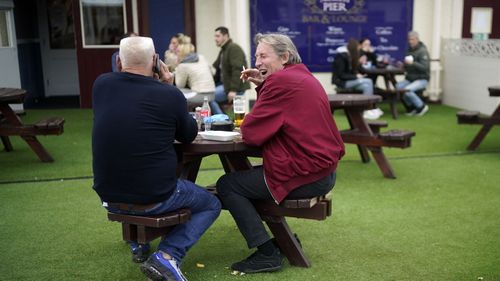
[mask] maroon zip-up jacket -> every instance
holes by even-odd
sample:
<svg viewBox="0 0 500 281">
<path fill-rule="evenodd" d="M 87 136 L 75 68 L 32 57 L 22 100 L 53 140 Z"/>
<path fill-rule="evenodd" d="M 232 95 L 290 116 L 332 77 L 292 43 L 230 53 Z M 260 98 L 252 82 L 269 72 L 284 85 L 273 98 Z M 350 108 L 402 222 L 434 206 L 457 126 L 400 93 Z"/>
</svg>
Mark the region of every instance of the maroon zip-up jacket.
<svg viewBox="0 0 500 281">
<path fill-rule="evenodd" d="M 331 113 L 327 95 L 320 83 L 303 64 L 286 65 L 284 69 L 271 74 L 257 89 L 257 100 L 251 112 L 245 118 L 241 128 L 243 140 L 246 144 L 262 147 L 264 172 L 265 181 L 273 197 L 277 203 L 281 202 L 291 191 L 298 187 L 318 180 L 335 171 L 338 163 L 345 152 L 344 144 Z"/>
</svg>

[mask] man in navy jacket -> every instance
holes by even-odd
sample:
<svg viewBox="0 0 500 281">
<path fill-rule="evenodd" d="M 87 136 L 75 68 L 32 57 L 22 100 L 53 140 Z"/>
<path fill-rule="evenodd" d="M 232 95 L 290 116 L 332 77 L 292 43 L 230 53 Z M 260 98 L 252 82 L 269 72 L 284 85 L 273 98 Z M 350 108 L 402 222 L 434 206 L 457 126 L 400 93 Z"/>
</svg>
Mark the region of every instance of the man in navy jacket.
<svg viewBox="0 0 500 281">
<path fill-rule="evenodd" d="M 221 206 L 217 198 L 192 182 L 176 179 L 176 171 L 177 159 L 173 144 L 175 140 L 186 143 L 192 142 L 197 134 L 197 123 L 187 111 L 187 103 L 182 92 L 172 85 L 173 77 L 163 62 L 157 60 L 152 39 L 145 37 L 130 37 L 121 40 L 118 64 L 119 72 L 106 73 L 97 78 L 93 87 L 93 103 L 94 119 L 92 137 L 94 183 L 93 187 L 100 197 L 103 205 L 110 212 L 139 215 L 154 215 L 166 213 L 182 208 L 190 208 L 192 216 L 188 222 L 176 226 L 159 244 L 158 251 L 154 253 L 141 265 L 141 269 L 151 280 L 186 280 L 178 266 L 188 250 L 201 236 L 219 215 Z M 145 260 L 149 245 L 131 245 L 134 254 L 134 261 L 141 262 Z M 156 63 L 161 63 L 159 76 L 153 73 L 153 68 Z"/>
</svg>

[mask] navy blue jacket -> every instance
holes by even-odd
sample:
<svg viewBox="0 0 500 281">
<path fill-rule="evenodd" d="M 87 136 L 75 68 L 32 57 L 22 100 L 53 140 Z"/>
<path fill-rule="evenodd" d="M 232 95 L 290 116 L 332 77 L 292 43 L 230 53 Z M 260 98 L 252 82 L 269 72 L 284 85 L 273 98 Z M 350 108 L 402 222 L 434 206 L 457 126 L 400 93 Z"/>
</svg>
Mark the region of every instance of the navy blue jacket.
<svg viewBox="0 0 500 281">
<path fill-rule="evenodd" d="M 164 201 L 171 195 L 176 186 L 176 173 L 177 157 L 173 146 L 174 140 L 187 143 L 192 142 L 197 134 L 197 124 L 188 112 L 186 100 L 182 92 L 173 86 L 164 84 L 150 77 L 123 72 L 114 72 L 100 75 L 93 84 L 93 106 L 94 118 L 92 136 L 92 144 L 94 183 L 93 187 L 103 201 L 108 202 L 148 204 Z"/>
</svg>

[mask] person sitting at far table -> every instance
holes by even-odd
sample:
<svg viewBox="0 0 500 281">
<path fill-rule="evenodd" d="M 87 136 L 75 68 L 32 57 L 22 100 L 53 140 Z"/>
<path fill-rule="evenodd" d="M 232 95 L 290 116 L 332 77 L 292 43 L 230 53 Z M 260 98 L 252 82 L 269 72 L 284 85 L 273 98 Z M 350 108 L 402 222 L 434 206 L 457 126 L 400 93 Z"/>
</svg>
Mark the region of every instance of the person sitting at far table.
<svg viewBox="0 0 500 281">
<path fill-rule="evenodd" d="M 120 41 L 119 72 L 104 73 L 95 80 L 92 93 L 94 118 L 92 134 L 92 148 L 94 181 L 93 188 L 99 196 L 103 205 L 109 212 L 142 216 L 165 214 L 183 208 L 190 208 L 192 218 L 185 223 L 176 225 L 160 242 L 157 250 L 148 259 L 149 244 L 143 245 L 131 244 L 134 262 L 142 262 L 141 269 L 151 280 L 186 280 L 179 267 L 186 253 L 198 240 L 219 215 L 221 207 L 219 200 L 207 191 L 191 182 L 176 178 L 177 156 L 173 145 L 175 140 L 184 143 L 190 143 L 196 138 L 198 129 L 196 122 L 187 111 L 187 102 L 181 91 L 172 85 L 173 77 L 164 63 L 159 61 L 151 37 L 128 37 Z M 159 74 L 153 74 L 153 67 L 158 60 L 161 64 Z"/>
<path fill-rule="evenodd" d="M 319 82 L 302 62 L 294 44 L 288 36 L 280 34 L 259 34 L 255 35 L 256 50 L 255 55 L 256 59 L 255 68 L 241 71 L 241 79 L 256 84 L 257 99 L 251 112 L 246 115 L 241 127 L 242 140 L 246 145 L 262 147 L 263 165 L 250 170 L 236 172 L 223 175 L 217 182 L 217 191 L 221 200 L 233 217 L 249 248 L 257 248 L 256 252 L 239 262 L 234 263 L 231 268 L 237 272 L 252 273 L 280 270 L 283 266 L 283 257 L 279 249 L 267 232 L 255 207 L 251 200 L 265 199 L 273 200 L 278 204 L 286 198 L 294 199 L 315 197 L 327 194 L 335 184 L 337 165 L 345 151 L 343 142 L 332 115 L 327 95 Z"/>
<path fill-rule="evenodd" d="M 419 34 L 415 31 L 410 31 L 408 34 L 408 40 L 409 46 L 406 53 L 407 54 L 404 60 L 404 66 L 406 73 L 405 80 L 398 82 L 396 86 L 399 89 L 403 89 L 407 90 L 403 96 L 404 103 L 407 108 L 407 115 L 412 116 L 423 116 L 429 109 L 428 105 L 425 104 L 415 92 L 420 90 L 424 90 L 427 86 L 430 78 L 430 63 L 429 54 L 427 48 L 419 39 Z"/>
<path fill-rule="evenodd" d="M 191 43 L 183 43 L 177 46 L 177 54 L 179 61 L 179 63 L 175 69 L 175 85 L 180 88 L 188 88 L 197 93 L 194 97 L 189 98 L 188 103 L 199 104 L 203 103 L 205 95 L 207 96 L 209 101 L 213 101 L 215 97 L 215 85 L 211 71 L 210 66 L 203 56 L 195 52 L 195 46 Z M 184 39 L 189 37 L 184 35 Z"/>
<path fill-rule="evenodd" d="M 337 49 L 337 53 L 334 59 L 332 73 L 332 83 L 338 87 L 353 90 L 361 90 L 364 95 L 374 95 L 374 90 L 373 81 L 360 73 L 361 65 L 365 64 L 367 57 L 365 56 L 360 56 L 359 45 L 358 41 L 352 38 L 348 42 L 347 46 L 342 46 Z M 383 115 L 383 111 L 378 108 L 370 110 L 366 110 L 362 116 L 366 119 L 377 119 Z"/>
</svg>

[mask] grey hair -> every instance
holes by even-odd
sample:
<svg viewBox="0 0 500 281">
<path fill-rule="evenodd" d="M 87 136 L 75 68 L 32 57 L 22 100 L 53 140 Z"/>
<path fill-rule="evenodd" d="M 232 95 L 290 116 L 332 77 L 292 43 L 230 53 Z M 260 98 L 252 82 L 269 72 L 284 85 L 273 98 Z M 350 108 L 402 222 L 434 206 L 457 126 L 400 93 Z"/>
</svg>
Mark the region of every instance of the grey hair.
<svg viewBox="0 0 500 281">
<path fill-rule="evenodd" d="M 154 44 L 152 38 L 148 37 L 141 37 L 137 36 L 135 37 L 129 37 L 125 38 L 120 41 L 120 46 L 119 55 L 121 63 L 123 67 L 138 66 L 142 66 L 147 67 L 152 61 L 155 51 Z"/>
<path fill-rule="evenodd" d="M 419 35 L 419 33 L 415 31 L 412 31 L 408 32 L 408 37 L 413 37 L 420 38 Z"/>
<path fill-rule="evenodd" d="M 257 33 L 254 38 L 254 41 L 256 45 L 260 43 L 264 43 L 268 44 L 272 47 L 274 51 L 279 57 L 283 57 L 287 52 L 289 55 L 289 59 L 287 64 L 298 64 L 302 62 L 301 58 L 298 52 L 296 47 L 290 38 L 286 35 L 281 34 L 277 33 L 271 33 L 265 34 Z"/>
</svg>

